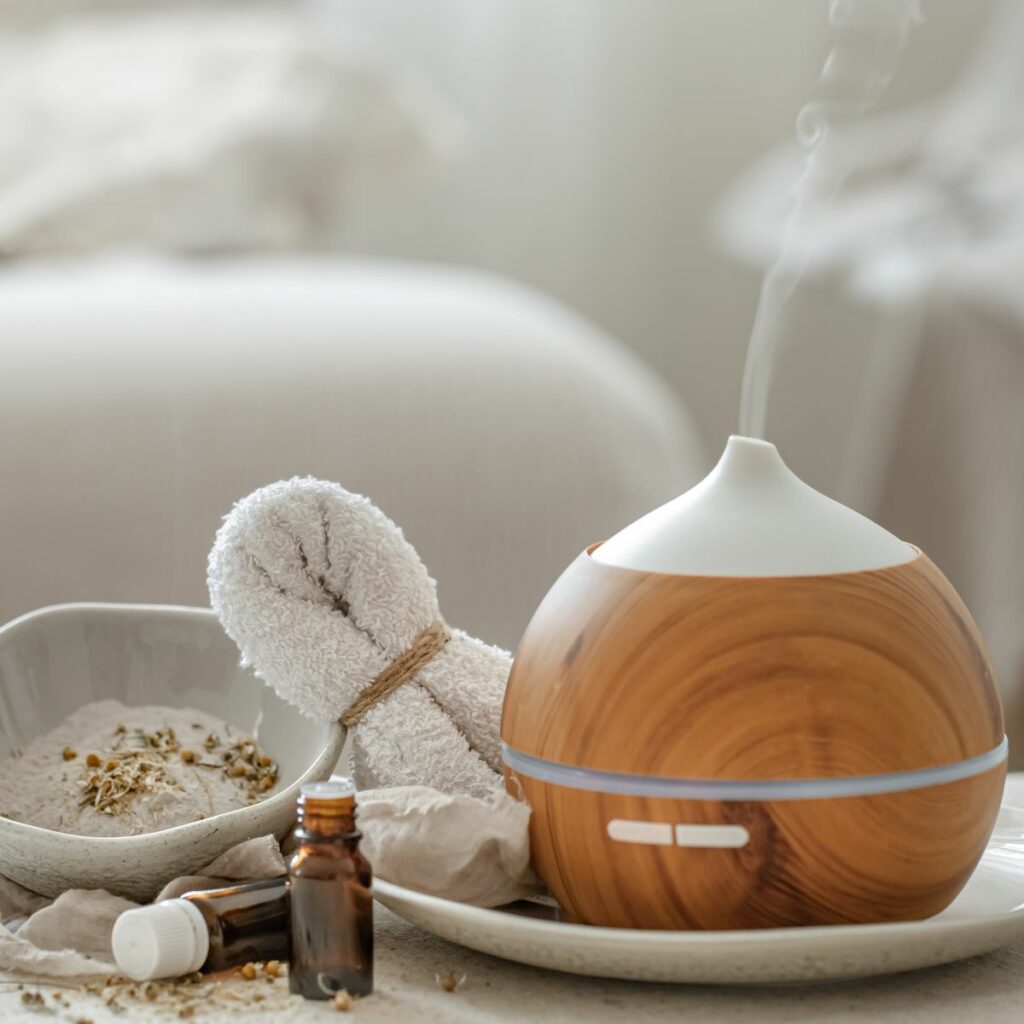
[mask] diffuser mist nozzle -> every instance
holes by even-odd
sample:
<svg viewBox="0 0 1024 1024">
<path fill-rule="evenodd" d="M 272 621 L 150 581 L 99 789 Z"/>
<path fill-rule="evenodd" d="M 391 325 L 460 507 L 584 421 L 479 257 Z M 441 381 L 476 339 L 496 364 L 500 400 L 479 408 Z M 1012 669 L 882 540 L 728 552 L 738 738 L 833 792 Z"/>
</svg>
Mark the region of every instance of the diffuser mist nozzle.
<svg viewBox="0 0 1024 1024">
<path fill-rule="evenodd" d="M 604 564 L 650 572 L 691 575 L 753 577 L 824 575 L 879 569 L 903 564 L 917 558 L 918 551 L 865 517 L 811 488 L 790 470 L 772 442 L 734 435 L 730 438 L 719 461 L 706 478 L 684 494 L 633 523 L 599 547 L 592 556 Z"/>
</svg>

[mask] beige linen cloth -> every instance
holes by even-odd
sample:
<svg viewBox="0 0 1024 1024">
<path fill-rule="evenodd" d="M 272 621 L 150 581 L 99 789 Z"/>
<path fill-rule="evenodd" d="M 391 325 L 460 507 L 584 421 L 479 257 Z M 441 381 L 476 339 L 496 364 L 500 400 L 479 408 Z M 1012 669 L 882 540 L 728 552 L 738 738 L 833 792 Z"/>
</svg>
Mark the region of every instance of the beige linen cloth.
<svg viewBox="0 0 1024 1024">
<path fill-rule="evenodd" d="M 119 914 L 139 905 L 103 890 L 68 890 L 55 900 L 39 896 L 7 879 L 0 878 L 0 917 L 4 926 L 0 931 L 0 970 L 23 972 L 39 977 L 80 978 L 115 974 L 110 940 L 113 924 Z M 230 849 L 210 863 L 200 875 L 175 878 L 166 884 L 156 899 L 168 899 L 194 889 L 211 888 L 244 880 L 272 877 L 285 873 L 285 862 L 277 841 L 273 836 L 263 836 L 246 841 Z"/>
<path fill-rule="evenodd" d="M 530 872 L 527 834 L 528 808 L 502 793 L 487 799 L 445 794 L 422 786 L 408 786 L 359 793 L 359 824 L 364 836 L 362 847 L 378 877 L 446 899 L 492 907 L 532 894 L 537 887 Z M 104 977 L 116 973 L 111 950 L 111 931 L 118 915 L 138 904 L 103 890 L 68 890 L 53 901 L 0 877 L 0 971 L 25 973 L 35 977 L 70 978 Z M 196 875 L 169 879 L 156 900 L 174 898 L 188 891 L 283 875 L 287 867 L 276 837 L 269 835 L 251 839 L 226 851 Z"/>
</svg>

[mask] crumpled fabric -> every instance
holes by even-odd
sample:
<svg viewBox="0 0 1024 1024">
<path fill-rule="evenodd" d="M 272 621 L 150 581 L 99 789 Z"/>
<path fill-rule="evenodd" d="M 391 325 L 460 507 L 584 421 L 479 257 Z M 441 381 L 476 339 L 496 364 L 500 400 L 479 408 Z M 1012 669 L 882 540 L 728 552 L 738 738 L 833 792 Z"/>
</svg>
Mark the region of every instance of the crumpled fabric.
<svg viewBox="0 0 1024 1024">
<path fill-rule="evenodd" d="M 21 973 L 41 978 L 84 979 L 117 974 L 111 950 L 111 934 L 114 922 L 120 913 L 140 905 L 103 890 L 67 890 L 54 901 L 40 896 L 2 877 L 0 884 L 0 971 Z M 242 881 L 280 876 L 286 872 L 285 862 L 275 836 L 269 835 L 248 840 L 226 851 L 209 864 L 200 875 L 169 880 L 155 901 L 172 898 L 192 890 L 213 888 Z"/>
<path fill-rule="evenodd" d="M 407 786 L 362 792 L 359 796 L 359 826 L 364 834 L 362 845 L 376 876 L 411 889 L 455 901 L 482 906 L 497 906 L 533 895 L 539 886 L 531 871 L 528 835 L 530 807 L 501 791 L 483 798 L 443 793 L 424 786 Z"/>
</svg>

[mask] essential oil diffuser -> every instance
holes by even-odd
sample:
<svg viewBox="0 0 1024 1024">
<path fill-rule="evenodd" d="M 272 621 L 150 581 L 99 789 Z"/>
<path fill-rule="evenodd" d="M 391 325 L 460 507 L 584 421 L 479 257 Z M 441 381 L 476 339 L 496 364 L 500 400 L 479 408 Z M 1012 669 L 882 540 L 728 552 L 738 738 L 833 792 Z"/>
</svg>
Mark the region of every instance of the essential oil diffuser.
<svg viewBox="0 0 1024 1024">
<path fill-rule="evenodd" d="M 521 641 L 506 693 L 502 729 L 508 788 L 532 805 L 531 843 L 534 865 L 571 920 L 598 925 L 662 929 L 721 929 L 893 921 L 924 918 L 943 909 L 963 886 L 985 847 L 1000 803 L 1007 750 L 999 698 L 981 636 L 951 585 L 924 554 L 798 480 L 770 443 L 733 436 L 719 464 L 701 484 L 576 558 L 542 602 Z"/>
</svg>

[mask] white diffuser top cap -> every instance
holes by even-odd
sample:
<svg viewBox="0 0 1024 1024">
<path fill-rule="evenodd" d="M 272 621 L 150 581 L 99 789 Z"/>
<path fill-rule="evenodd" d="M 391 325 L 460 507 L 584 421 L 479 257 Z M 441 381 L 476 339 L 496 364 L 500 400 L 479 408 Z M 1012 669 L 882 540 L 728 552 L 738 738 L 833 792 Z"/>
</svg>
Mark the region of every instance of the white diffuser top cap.
<svg viewBox="0 0 1024 1024">
<path fill-rule="evenodd" d="M 707 477 L 687 492 L 623 529 L 595 550 L 593 557 L 604 564 L 649 572 L 719 576 L 781 576 L 826 575 L 884 568 L 910 562 L 919 552 L 873 522 L 806 485 L 785 464 L 773 443 L 732 435 L 719 462 Z"/>
<path fill-rule="evenodd" d="M 198 970 L 206 960 L 209 949 L 209 931 L 200 910 L 187 900 L 178 898 L 124 912 L 116 919 L 112 935 L 112 951 L 118 967 L 128 977 L 137 981 L 181 976 Z"/>
</svg>

